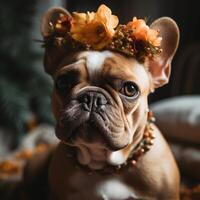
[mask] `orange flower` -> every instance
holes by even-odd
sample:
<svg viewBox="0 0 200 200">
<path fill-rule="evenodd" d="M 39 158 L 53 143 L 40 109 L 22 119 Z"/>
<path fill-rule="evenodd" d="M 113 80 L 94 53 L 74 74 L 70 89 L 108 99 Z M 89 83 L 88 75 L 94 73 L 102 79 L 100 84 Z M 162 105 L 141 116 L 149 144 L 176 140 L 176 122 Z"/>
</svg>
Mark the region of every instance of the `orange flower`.
<svg viewBox="0 0 200 200">
<path fill-rule="evenodd" d="M 127 27 L 133 30 L 133 37 L 137 39 L 137 40 L 141 40 L 146 41 L 155 46 L 160 46 L 162 38 L 158 36 L 158 31 L 153 29 L 150 29 L 149 26 L 146 25 L 145 21 L 141 19 L 137 19 L 135 16 L 132 21 L 127 24 Z"/>
<path fill-rule="evenodd" d="M 112 15 L 112 13 L 110 9 L 104 5 L 101 5 L 98 9 L 96 13 L 92 12 L 82 13 L 73 13 L 73 17 L 71 29 L 70 31 L 72 35 L 72 37 L 80 42 L 91 45 L 91 47 L 97 50 L 101 49 L 107 45 L 111 40 L 115 32 L 115 30 L 114 30 L 118 24 L 118 20 L 117 16 Z"/>
</svg>

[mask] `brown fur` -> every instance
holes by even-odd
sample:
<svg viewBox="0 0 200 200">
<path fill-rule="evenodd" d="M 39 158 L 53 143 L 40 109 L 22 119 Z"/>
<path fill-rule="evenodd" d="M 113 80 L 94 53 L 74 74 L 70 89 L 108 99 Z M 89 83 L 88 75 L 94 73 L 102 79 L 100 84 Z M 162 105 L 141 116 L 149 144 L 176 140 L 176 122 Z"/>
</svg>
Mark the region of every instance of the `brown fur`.
<svg viewBox="0 0 200 200">
<path fill-rule="evenodd" d="M 64 143 L 68 143 L 68 134 L 76 132 L 76 139 L 82 138 L 86 146 L 92 144 L 102 146 L 110 151 L 119 150 L 125 158 L 128 158 L 132 148 L 136 146 L 142 137 L 147 120 L 147 116 L 148 104 L 147 100 L 148 94 L 158 87 L 162 86 L 168 81 L 170 74 L 171 61 L 177 49 L 179 38 L 179 33 L 178 28 L 175 22 L 169 18 L 160 18 L 150 26 L 159 30 L 163 40 L 161 45 L 163 52 L 153 60 L 146 60 L 144 64 L 139 64 L 135 59 L 113 52 L 112 56 L 105 59 L 101 70 L 94 74 L 90 77 L 87 69 L 85 56 L 88 52 L 75 52 L 70 54 L 59 49 L 46 48 L 45 65 L 46 71 L 51 74 L 55 82 L 60 75 L 64 73 L 68 74 L 70 70 L 75 71 L 77 81 L 65 96 L 60 95 L 55 86 L 52 97 L 52 109 L 57 122 L 57 126 L 56 131 L 57 135 Z M 54 153 L 50 164 L 49 177 L 49 181 L 51 193 L 51 199 L 62 200 L 88 200 L 107 199 L 111 200 L 111 196 L 116 193 L 121 192 L 125 195 L 131 191 L 134 195 L 131 199 L 179 200 L 179 182 L 180 180 L 178 168 L 168 145 L 158 129 L 154 126 L 154 132 L 156 136 L 155 142 L 150 151 L 141 157 L 135 166 L 131 165 L 116 172 L 105 174 L 95 170 L 90 170 L 90 173 L 82 167 L 78 167 L 78 162 L 76 156 L 79 150 L 76 147 L 72 149 L 65 144 L 60 143 Z M 102 136 L 100 129 L 106 126 L 105 121 L 100 120 L 98 128 L 88 129 L 88 126 L 76 126 L 80 121 L 83 114 L 81 108 L 76 108 L 73 116 L 70 109 L 78 105 L 78 101 L 80 94 L 89 92 L 98 93 L 103 94 L 105 98 L 109 101 L 103 113 L 109 116 L 110 129 L 105 131 Z M 129 80 L 137 84 L 140 92 L 138 97 L 133 101 L 128 101 L 127 98 L 120 94 L 118 86 L 123 81 Z M 48 36 L 48 24 L 50 20 L 55 20 L 58 12 L 69 15 L 67 11 L 58 8 L 54 8 L 49 10 L 43 18 L 41 27 L 43 36 Z M 114 180 L 115 189 L 114 187 L 111 195 L 108 190 L 113 189 L 105 183 Z M 99 192 L 102 187 L 106 187 L 105 194 Z M 75 155 L 74 157 L 67 156 L 72 150 Z M 83 132 L 88 132 L 89 136 L 85 136 Z M 92 135 L 92 139 L 87 141 L 88 137 Z M 115 184 L 123 184 L 119 187 Z"/>
</svg>

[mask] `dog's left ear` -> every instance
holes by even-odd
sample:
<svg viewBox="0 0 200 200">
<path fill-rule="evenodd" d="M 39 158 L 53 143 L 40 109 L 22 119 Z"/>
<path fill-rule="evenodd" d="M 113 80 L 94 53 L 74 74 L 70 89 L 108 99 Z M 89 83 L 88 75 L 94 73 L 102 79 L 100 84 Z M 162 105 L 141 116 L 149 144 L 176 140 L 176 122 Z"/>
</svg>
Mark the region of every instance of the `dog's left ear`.
<svg viewBox="0 0 200 200">
<path fill-rule="evenodd" d="M 52 32 L 52 25 L 56 23 L 57 20 L 62 16 L 63 16 L 70 19 L 72 18 L 70 13 L 65 9 L 60 7 L 52 7 L 44 14 L 41 21 L 41 26 L 40 26 L 42 37 L 43 35 L 44 40 L 50 36 L 51 36 Z M 46 46 L 45 49 L 44 63 L 45 71 L 50 74 L 52 75 L 56 69 L 56 68 L 60 61 L 66 53 L 66 51 L 64 48 L 60 48 L 52 45 L 53 46 Z"/>
<path fill-rule="evenodd" d="M 152 60 L 149 60 L 148 64 L 148 68 L 152 78 L 153 85 L 154 89 L 162 86 L 168 82 L 171 70 L 171 62 L 176 51 L 178 46 L 179 40 L 179 30 L 177 25 L 175 21 L 170 18 L 166 17 L 162 17 L 153 22 L 150 27 L 151 28 L 156 30 L 159 31 L 159 34 L 162 38 L 161 44 L 162 52 Z"/>
<path fill-rule="evenodd" d="M 46 11 L 46 12 L 43 16 L 41 20 L 40 28 L 42 36 L 44 37 L 42 38 L 49 37 L 47 36 L 51 35 L 52 29 L 51 31 L 52 27 L 50 25 L 55 23 L 60 17 L 61 16 L 65 16 L 69 18 L 72 18 L 71 14 L 65 9 L 61 7 L 53 7 Z"/>
</svg>

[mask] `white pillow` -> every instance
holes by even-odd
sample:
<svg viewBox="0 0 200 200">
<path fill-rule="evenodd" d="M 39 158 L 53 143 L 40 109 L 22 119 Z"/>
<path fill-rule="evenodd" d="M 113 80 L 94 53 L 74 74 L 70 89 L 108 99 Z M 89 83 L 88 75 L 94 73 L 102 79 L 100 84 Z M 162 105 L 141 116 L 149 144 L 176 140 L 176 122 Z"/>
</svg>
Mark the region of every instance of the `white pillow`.
<svg viewBox="0 0 200 200">
<path fill-rule="evenodd" d="M 171 138 L 193 143 L 200 144 L 200 95 L 195 95 L 193 96 L 184 96 L 172 98 L 160 101 L 153 104 L 151 106 L 152 111 L 153 111 L 156 118 L 156 123 L 164 135 Z"/>
</svg>

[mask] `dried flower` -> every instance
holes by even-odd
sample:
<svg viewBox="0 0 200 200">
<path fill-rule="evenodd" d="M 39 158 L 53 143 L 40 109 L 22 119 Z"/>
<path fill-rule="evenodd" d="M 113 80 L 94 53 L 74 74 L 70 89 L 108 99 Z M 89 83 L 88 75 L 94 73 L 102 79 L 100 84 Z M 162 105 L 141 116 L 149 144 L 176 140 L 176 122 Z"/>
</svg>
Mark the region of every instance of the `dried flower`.
<svg viewBox="0 0 200 200">
<path fill-rule="evenodd" d="M 70 31 L 71 26 L 71 22 L 72 18 L 70 16 L 66 15 L 65 15 L 61 13 L 59 18 L 56 22 L 54 28 L 56 33 L 63 34 L 64 34 Z"/>
<path fill-rule="evenodd" d="M 112 15 L 112 13 L 110 9 L 104 5 L 101 5 L 98 9 L 96 13 L 92 12 L 82 13 L 73 13 L 73 17 L 72 26 L 70 31 L 74 39 L 86 44 L 91 45 L 91 47 L 97 50 L 104 48 L 111 40 L 115 32 L 114 28 L 118 25 L 118 20 L 117 16 Z"/>
<path fill-rule="evenodd" d="M 155 55 L 158 55 L 162 50 L 160 46 L 162 38 L 159 35 L 158 30 L 151 29 L 146 23 L 143 19 L 138 19 L 134 16 L 133 20 L 126 25 L 118 25 L 119 21 L 117 16 L 113 15 L 110 9 L 104 5 L 101 5 L 98 9 L 96 13 L 94 12 L 80 13 L 74 12 L 72 17 L 67 15 L 61 14 L 55 24 L 50 23 L 52 30 L 53 34 L 49 37 L 45 38 L 45 47 L 48 47 L 50 45 L 55 45 L 56 47 L 63 48 L 69 51 L 74 50 L 90 50 L 88 49 L 97 50 L 109 49 L 111 50 L 120 52 L 130 56 L 133 56 L 141 62 L 145 61 L 146 57 L 153 59 Z"/>
<path fill-rule="evenodd" d="M 153 29 L 150 29 L 149 26 L 148 27 L 143 19 L 137 19 L 135 16 L 132 21 L 127 24 L 127 27 L 132 30 L 132 36 L 137 40 L 142 40 L 148 42 L 153 45 L 156 46 L 160 46 L 160 45 L 162 38 L 160 37 L 158 37 L 158 31 Z"/>
</svg>

